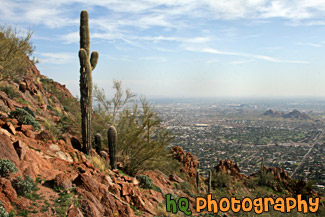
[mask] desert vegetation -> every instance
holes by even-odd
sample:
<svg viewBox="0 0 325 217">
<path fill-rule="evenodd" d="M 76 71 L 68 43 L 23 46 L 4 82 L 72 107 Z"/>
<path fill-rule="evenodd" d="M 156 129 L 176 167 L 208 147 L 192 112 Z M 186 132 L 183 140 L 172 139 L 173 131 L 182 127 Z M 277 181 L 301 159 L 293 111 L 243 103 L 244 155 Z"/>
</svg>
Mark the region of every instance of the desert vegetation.
<svg viewBox="0 0 325 217">
<path fill-rule="evenodd" d="M 30 58 L 33 53 L 35 48 L 31 41 L 32 33 L 29 29 L 25 34 L 23 31 L 8 25 L 2 25 L 0 28 L 0 48 L 1 46 L 0 55 L 0 81 L 9 80 L 14 80 L 18 78 L 22 75 L 26 73 L 26 67 L 28 67 L 30 63 Z M 35 59 L 31 60 L 35 63 L 38 61 Z"/>
</svg>

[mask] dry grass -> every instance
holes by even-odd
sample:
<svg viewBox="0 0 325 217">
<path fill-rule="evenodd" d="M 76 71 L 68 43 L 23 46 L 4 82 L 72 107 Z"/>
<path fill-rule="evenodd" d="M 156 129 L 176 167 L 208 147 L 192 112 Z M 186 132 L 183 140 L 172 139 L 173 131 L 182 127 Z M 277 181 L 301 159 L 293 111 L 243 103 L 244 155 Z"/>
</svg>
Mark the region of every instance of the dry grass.
<svg viewBox="0 0 325 217">
<path fill-rule="evenodd" d="M 90 159 L 91 163 L 102 172 L 104 172 L 108 169 L 108 165 L 106 163 L 101 157 L 97 156 L 91 156 Z"/>
</svg>

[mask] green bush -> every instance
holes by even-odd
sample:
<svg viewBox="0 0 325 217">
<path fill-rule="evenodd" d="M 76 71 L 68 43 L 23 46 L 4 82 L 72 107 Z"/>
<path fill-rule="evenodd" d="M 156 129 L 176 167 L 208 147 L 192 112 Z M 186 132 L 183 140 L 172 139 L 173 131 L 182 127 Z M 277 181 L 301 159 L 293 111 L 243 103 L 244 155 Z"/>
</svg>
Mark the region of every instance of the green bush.
<svg viewBox="0 0 325 217">
<path fill-rule="evenodd" d="M 114 87 L 115 93 L 113 98 L 108 100 L 105 95 L 105 91 L 94 85 L 93 96 L 98 103 L 94 110 L 94 117 L 92 123 L 92 132 L 96 132 L 106 136 L 107 130 L 104 126 L 108 124 L 113 125 L 117 131 L 117 160 L 123 163 L 124 169 L 129 175 L 133 176 L 143 171 L 151 169 L 158 169 L 167 174 L 176 169 L 174 161 L 168 153 L 167 148 L 172 139 L 171 133 L 159 126 L 162 122 L 153 106 L 151 106 L 143 97 L 138 101 L 134 100 L 134 95 L 128 90 L 124 91 L 121 86 L 121 82 L 114 81 Z M 103 144 L 107 144 L 107 140 L 103 136 Z"/>
<path fill-rule="evenodd" d="M 223 188 L 228 186 L 231 180 L 231 178 L 229 174 L 221 172 L 220 172 L 213 174 L 212 183 L 211 181 L 212 187 L 213 189 L 218 188 Z"/>
<path fill-rule="evenodd" d="M 16 166 L 11 160 L 7 159 L 0 159 L 0 175 L 1 177 L 5 177 L 9 175 L 9 173 L 14 173 L 18 172 L 18 170 Z"/>
<path fill-rule="evenodd" d="M 1 200 L 0 202 L 0 217 L 9 217 L 9 214 L 3 206 Z"/>
<path fill-rule="evenodd" d="M 147 176 L 143 175 L 137 175 L 136 177 L 139 182 L 139 186 L 142 188 L 147 189 L 152 189 L 158 192 L 162 192 L 160 188 L 154 185 L 154 184 L 151 178 Z"/>
<path fill-rule="evenodd" d="M 272 187 L 274 183 L 275 179 L 274 181 L 274 175 L 270 172 L 264 170 L 264 168 L 261 172 L 261 169 L 258 173 L 257 179 L 258 181 L 258 185 L 263 186 L 268 186 Z"/>
<path fill-rule="evenodd" d="M 24 109 L 26 111 L 35 118 L 35 114 L 34 113 L 30 108 L 26 106 L 26 107 L 21 108 Z"/>
<path fill-rule="evenodd" d="M 11 86 L 1 86 L 0 88 L 0 92 L 1 91 L 5 92 L 10 99 L 14 99 L 20 96 L 18 92 Z"/>
<path fill-rule="evenodd" d="M 16 118 L 19 122 L 20 124 L 31 125 L 37 130 L 40 130 L 40 126 L 39 124 L 31 114 L 25 110 L 20 108 L 16 108 L 16 110 L 9 113 L 12 118 Z"/>
<path fill-rule="evenodd" d="M 26 68 L 31 64 L 29 59 L 34 51 L 34 47 L 31 41 L 30 41 L 32 34 L 29 30 L 27 33 L 23 33 L 20 31 L 7 25 L 7 26 L 2 25 L 0 28 L 0 48 L 1 46 L 0 53 L 0 81 L 5 80 L 15 80 L 26 73 Z M 38 61 L 34 59 L 32 60 L 35 64 Z"/>
<path fill-rule="evenodd" d="M 22 177 L 17 177 L 13 182 L 13 186 L 15 189 L 18 195 L 25 196 L 29 193 L 33 191 L 34 191 L 38 190 L 37 185 L 29 175 L 26 175 L 24 180 Z"/>
</svg>

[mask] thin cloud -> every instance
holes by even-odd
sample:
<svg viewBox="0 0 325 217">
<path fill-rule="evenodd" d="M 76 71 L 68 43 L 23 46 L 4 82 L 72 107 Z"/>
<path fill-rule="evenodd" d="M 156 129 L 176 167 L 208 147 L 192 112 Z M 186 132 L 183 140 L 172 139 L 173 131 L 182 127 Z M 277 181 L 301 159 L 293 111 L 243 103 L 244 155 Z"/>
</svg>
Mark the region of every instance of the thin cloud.
<svg viewBox="0 0 325 217">
<path fill-rule="evenodd" d="M 165 62 L 168 60 L 164 57 L 156 56 L 152 56 L 148 57 L 142 57 L 138 59 L 148 61 L 161 62 Z"/>
<path fill-rule="evenodd" d="M 323 46 L 320 44 L 307 42 L 305 43 L 296 43 L 299 45 L 305 46 L 309 46 L 317 48 L 319 48 Z"/>
<path fill-rule="evenodd" d="M 78 20 L 70 14 L 68 8 L 73 8 L 76 4 L 83 5 L 91 10 L 96 7 L 101 7 L 116 14 L 116 17 L 111 17 L 111 13 L 107 13 L 107 17 L 101 17 L 107 20 L 113 18 L 110 23 L 116 23 L 120 26 L 134 26 L 138 28 L 149 28 L 155 26 L 170 28 L 191 28 L 191 19 L 204 18 L 210 20 L 227 20 L 240 19 L 261 20 L 275 18 L 281 18 L 290 20 L 294 22 L 298 20 L 307 20 L 310 25 L 319 25 L 324 23 L 325 6 L 323 0 L 298 0 L 294 1 L 286 0 L 272 0 L 268 1 L 262 0 L 233 1 L 227 0 L 220 0 L 216 1 L 206 0 L 191 0 L 187 1 L 175 0 L 140 0 L 108 1 L 96 0 L 92 1 L 78 0 L 65 1 L 49 0 L 45 1 L 37 0 L 16 2 L 10 1 L 0 0 L 0 10 L 3 17 L 10 21 L 23 22 L 27 21 L 33 24 L 44 24 L 51 28 L 55 28 L 64 26 L 77 25 Z M 188 21 L 184 22 L 185 17 Z"/>
<path fill-rule="evenodd" d="M 43 53 L 37 53 L 35 54 L 40 56 L 39 57 L 40 63 L 45 63 L 58 64 L 62 64 L 71 63 L 74 58 L 75 60 L 76 56 L 74 53 L 51 53 L 45 52 Z"/>
<path fill-rule="evenodd" d="M 244 60 L 232 61 L 231 64 L 237 65 L 241 64 L 250 63 L 256 61 L 253 59 L 247 59 L 249 60 Z"/>
<path fill-rule="evenodd" d="M 277 63 L 293 63 L 302 64 L 306 64 L 310 63 L 308 61 L 298 60 L 283 60 L 268 56 L 246 53 L 239 52 L 225 51 L 220 50 L 208 47 L 202 48 L 193 47 L 189 47 L 183 46 L 184 49 L 190 51 L 195 52 L 208 53 L 220 55 L 237 56 L 244 57 L 261 60 Z"/>
</svg>

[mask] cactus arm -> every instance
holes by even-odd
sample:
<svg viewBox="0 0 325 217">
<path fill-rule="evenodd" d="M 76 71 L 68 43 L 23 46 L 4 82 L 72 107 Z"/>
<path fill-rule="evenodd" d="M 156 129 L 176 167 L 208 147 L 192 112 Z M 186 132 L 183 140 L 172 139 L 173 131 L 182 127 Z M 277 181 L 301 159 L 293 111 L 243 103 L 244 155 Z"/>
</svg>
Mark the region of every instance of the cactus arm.
<svg viewBox="0 0 325 217">
<path fill-rule="evenodd" d="M 81 67 L 86 68 L 87 57 L 87 53 L 86 53 L 85 49 L 81 48 L 79 51 L 79 55 L 80 65 Z"/>
<path fill-rule="evenodd" d="M 90 61 L 92 69 L 93 70 L 94 70 L 97 64 L 98 59 L 99 55 L 97 51 L 93 51 L 91 54 Z"/>
</svg>

